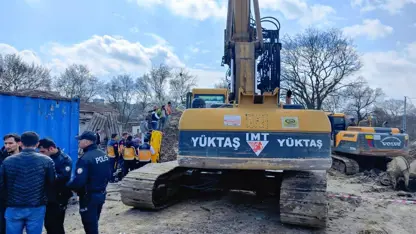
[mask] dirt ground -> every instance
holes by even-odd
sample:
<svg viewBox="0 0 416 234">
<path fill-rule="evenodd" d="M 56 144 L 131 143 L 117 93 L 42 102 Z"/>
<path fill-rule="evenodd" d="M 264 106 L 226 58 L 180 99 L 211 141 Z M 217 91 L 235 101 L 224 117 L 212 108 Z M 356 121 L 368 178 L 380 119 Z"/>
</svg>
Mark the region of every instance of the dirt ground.
<svg viewBox="0 0 416 234">
<path fill-rule="evenodd" d="M 111 184 L 108 188 L 109 194 L 100 219 L 100 231 L 107 234 L 130 233 L 245 233 L 363 233 L 392 233 L 396 234 L 407 233 L 415 233 L 416 228 L 415 215 L 416 205 L 410 204 L 400 204 L 388 201 L 385 199 L 404 199 L 405 194 L 409 200 L 416 195 L 391 190 L 387 187 L 379 186 L 375 173 L 362 173 L 356 176 L 347 177 L 331 170 L 328 176 L 329 180 L 328 187 L 328 194 L 351 194 L 363 196 L 359 199 L 349 199 L 334 197 L 329 197 L 329 221 L 326 229 L 321 231 L 283 225 L 279 222 L 278 209 L 279 205 L 277 199 L 258 200 L 252 193 L 232 192 L 222 198 L 216 197 L 200 197 L 181 202 L 164 210 L 156 212 L 142 211 L 126 207 L 120 202 L 116 184 Z M 78 211 L 78 205 L 74 204 L 68 208 L 65 224 L 68 233 L 84 233 Z"/>
<path fill-rule="evenodd" d="M 319 231 L 284 225 L 280 223 L 278 214 L 279 204 L 277 199 L 258 200 L 252 193 L 242 192 L 231 192 L 227 195 L 222 197 L 214 196 L 199 197 L 186 200 L 168 208 L 157 212 L 142 211 L 125 206 L 120 200 L 117 184 L 109 184 L 106 203 L 104 207 L 100 221 L 100 232 L 108 234 L 163 233 L 213 233 L 217 234 L 234 233 L 294 233 L 345 233 L 378 234 L 388 233 L 397 234 L 416 233 L 416 204 L 402 204 L 388 200 L 405 199 L 416 202 L 416 194 L 412 194 L 394 191 L 388 187 L 382 186 L 379 181 L 382 177 L 374 171 L 362 173 L 352 176 L 346 176 L 331 170 L 328 174 L 328 186 L 329 216 L 326 229 Z M 163 131 L 161 162 L 175 160 L 177 152 L 178 124 L 180 117 L 180 112 L 173 114 L 168 127 Z M 65 224 L 68 233 L 84 233 L 78 211 L 78 204 L 73 204 L 68 209 Z M 358 198 L 352 198 L 338 197 L 343 194 L 359 196 Z M 412 150 L 411 155 L 416 156 L 416 143 Z"/>
</svg>

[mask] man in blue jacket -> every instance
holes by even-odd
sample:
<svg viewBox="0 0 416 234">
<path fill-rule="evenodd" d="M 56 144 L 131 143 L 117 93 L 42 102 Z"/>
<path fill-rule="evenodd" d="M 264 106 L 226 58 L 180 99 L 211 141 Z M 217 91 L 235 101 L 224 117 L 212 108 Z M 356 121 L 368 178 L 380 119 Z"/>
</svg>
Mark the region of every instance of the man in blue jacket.
<svg viewBox="0 0 416 234">
<path fill-rule="evenodd" d="M 0 191 L 6 191 L 6 209 L 5 213 L 6 225 L 6 234 L 22 234 L 24 229 L 26 228 L 27 233 L 36 234 L 41 234 L 42 232 L 47 202 L 47 193 L 52 187 L 55 181 L 56 176 L 54 164 L 53 160 L 49 157 L 43 155 L 35 151 L 39 141 L 39 136 L 34 132 L 26 132 L 21 135 L 22 152 L 8 157 L 4 161 L 0 168 Z"/>
<path fill-rule="evenodd" d="M 99 149 L 96 144 L 96 133 L 89 131 L 85 131 L 82 135 L 78 137 L 79 143 L 79 147 L 84 150 L 84 154 L 78 158 L 76 165 L 75 174 L 74 178 L 67 185 L 79 195 L 79 210 L 84 228 L 85 234 L 98 234 L 98 223 L 101 211 L 106 199 L 106 188 L 111 177 L 111 168 L 109 159 L 105 152 Z"/>
<path fill-rule="evenodd" d="M 3 138 L 4 142 L 4 146 L 0 149 L 0 165 L 1 167 L 3 161 L 8 157 L 12 155 L 17 154 L 22 150 L 20 146 L 21 142 L 21 139 L 19 135 L 15 134 L 6 134 Z M 5 191 L 0 191 L 0 234 L 4 234 L 6 233 L 5 218 L 4 220 L 5 206 L 4 202 L 5 196 Z"/>
</svg>

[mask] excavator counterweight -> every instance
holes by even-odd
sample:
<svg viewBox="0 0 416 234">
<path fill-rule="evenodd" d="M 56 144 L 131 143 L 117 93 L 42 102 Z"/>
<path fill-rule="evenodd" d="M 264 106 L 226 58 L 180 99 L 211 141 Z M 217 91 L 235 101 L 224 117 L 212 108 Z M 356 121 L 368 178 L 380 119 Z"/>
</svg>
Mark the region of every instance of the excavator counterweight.
<svg viewBox="0 0 416 234">
<path fill-rule="evenodd" d="M 228 0 L 227 28 L 225 28 L 223 65 L 229 66 L 230 93 L 221 91 L 209 93 L 209 89 L 194 90 L 188 95 L 187 108 L 182 114 L 179 124 L 178 154 L 176 162 L 149 164 L 128 174 L 123 181 L 121 187 L 121 197 L 124 204 L 138 208 L 157 209 L 164 208 L 181 198 L 181 194 L 190 190 L 217 190 L 226 191 L 234 189 L 255 191 L 257 195 L 267 195 L 280 197 L 280 206 L 275 209 L 280 211 L 280 222 L 308 227 L 325 228 L 328 211 L 326 196 L 326 172 L 331 166 L 331 125 L 324 111 L 306 110 L 299 105 L 283 104 L 279 102 L 280 82 L 280 56 L 281 44 L 279 40 L 280 24 L 274 17 L 260 17 L 259 0 Z M 208 100 L 217 100 L 204 95 L 215 97 L 229 97 L 224 103 L 204 104 Z M 268 23 L 276 28 L 264 29 L 261 23 Z"/>
</svg>

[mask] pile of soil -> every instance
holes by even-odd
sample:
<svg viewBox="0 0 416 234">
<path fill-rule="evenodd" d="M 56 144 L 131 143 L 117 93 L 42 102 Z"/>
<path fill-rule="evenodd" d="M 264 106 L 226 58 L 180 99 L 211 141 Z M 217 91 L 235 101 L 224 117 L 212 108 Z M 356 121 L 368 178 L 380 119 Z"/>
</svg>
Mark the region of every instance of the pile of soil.
<svg viewBox="0 0 416 234">
<path fill-rule="evenodd" d="M 160 162 L 164 162 L 176 160 L 178 151 L 178 144 L 179 132 L 178 125 L 179 127 L 179 122 L 182 112 L 178 111 L 177 112 L 173 112 L 171 116 L 168 124 L 163 131 L 162 144 L 161 149 Z"/>
</svg>

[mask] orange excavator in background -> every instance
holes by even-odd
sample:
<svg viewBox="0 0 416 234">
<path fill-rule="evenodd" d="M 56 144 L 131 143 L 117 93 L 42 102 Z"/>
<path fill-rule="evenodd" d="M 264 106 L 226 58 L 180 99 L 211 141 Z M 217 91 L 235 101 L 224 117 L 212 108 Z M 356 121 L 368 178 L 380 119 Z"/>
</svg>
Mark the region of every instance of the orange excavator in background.
<svg viewBox="0 0 416 234">
<path fill-rule="evenodd" d="M 331 166 L 331 125 L 324 111 L 318 110 L 305 110 L 301 105 L 280 103 L 280 55 L 281 45 L 279 41 L 280 23 L 273 17 L 260 17 L 259 0 L 228 0 L 227 24 L 225 32 L 223 64 L 229 67 L 230 81 L 229 105 L 225 100 L 224 104 L 206 105 L 204 98 L 193 97 L 191 108 L 184 110 L 179 123 L 178 155 L 176 161 L 160 163 L 152 163 L 130 172 L 121 183 L 121 200 L 125 205 L 144 209 L 160 210 L 184 198 L 182 195 L 190 190 L 249 190 L 259 194 L 276 196 L 280 201 L 280 206 L 275 209 L 280 212 L 280 222 L 287 224 L 293 224 L 302 226 L 324 228 L 327 222 L 328 208 L 326 193 L 327 183 L 327 171 Z M 274 29 L 263 29 L 262 22 L 274 25 Z"/>
</svg>

